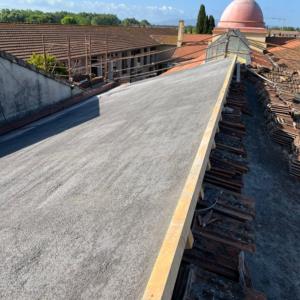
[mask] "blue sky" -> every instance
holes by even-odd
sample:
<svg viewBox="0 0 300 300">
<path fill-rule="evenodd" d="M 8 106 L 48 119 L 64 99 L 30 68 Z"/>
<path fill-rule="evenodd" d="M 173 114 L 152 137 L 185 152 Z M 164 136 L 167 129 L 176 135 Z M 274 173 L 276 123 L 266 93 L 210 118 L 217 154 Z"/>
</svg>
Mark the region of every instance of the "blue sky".
<svg viewBox="0 0 300 300">
<path fill-rule="evenodd" d="M 112 13 L 117 14 L 120 18 L 131 17 L 135 17 L 139 19 L 147 19 L 155 23 L 166 23 L 169 21 L 174 21 L 180 19 L 190 20 L 195 19 L 201 3 L 205 4 L 208 12 L 214 15 L 218 20 L 223 10 L 232 0 L 204 0 L 200 1 L 192 0 L 159 0 L 114 0 L 110 1 L 96 0 L 87 0 L 0 0 L 0 8 L 41 9 L 39 10 L 50 11 L 65 10 L 77 12 L 82 11 Z M 265 16 L 265 20 L 268 25 L 283 25 L 300 26 L 300 0 L 256 0 L 261 6 Z"/>
</svg>

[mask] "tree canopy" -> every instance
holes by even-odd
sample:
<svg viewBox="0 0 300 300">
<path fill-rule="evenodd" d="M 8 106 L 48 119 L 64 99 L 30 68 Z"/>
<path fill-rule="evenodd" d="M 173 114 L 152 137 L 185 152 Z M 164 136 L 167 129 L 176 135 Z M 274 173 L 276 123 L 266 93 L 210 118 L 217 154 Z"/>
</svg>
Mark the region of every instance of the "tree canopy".
<svg viewBox="0 0 300 300">
<path fill-rule="evenodd" d="M 127 26 L 139 26 L 140 24 L 140 22 L 134 18 L 127 18 L 122 21 L 122 25 Z"/>
<path fill-rule="evenodd" d="M 65 17 L 61 19 L 61 24 L 77 24 L 77 21 L 75 17 L 71 16 L 65 16 Z"/>
<path fill-rule="evenodd" d="M 206 12 L 205 6 L 202 4 L 200 7 L 197 20 L 196 27 L 196 33 L 201 34 L 211 34 L 212 32 L 215 27 L 215 20 L 213 16 L 211 15 L 207 15 Z"/>
<path fill-rule="evenodd" d="M 133 18 L 129 18 L 122 21 L 115 15 L 111 14 L 101 14 L 81 12 L 82 13 L 74 13 L 62 11 L 60 12 L 44 12 L 35 10 L 2 9 L 0 12 L 0 22 L 13 23 L 23 23 L 46 24 L 67 24 L 90 25 L 106 25 L 143 26 L 143 27 L 152 25 L 146 20 L 139 21 Z"/>
<path fill-rule="evenodd" d="M 200 7 L 200 9 L 198 15 L 197 21 L 196 28 L 197 33 L 204 33 L 206 20 L 206 13 L 205 6 L 202 4 Z"/>
<path fill-rule="evenodd" d="M 39 54 L 33 53 L 29 59 L 26 61 L 30 64 L 33 65 L 38 69 L 46 72 L 49 73 L 57 75 L 66 75 L 67 71 L 64 65 L 56 60 L 55 56 L 50 55 L 46 54 L 45 58 L 43 54 Z"/>
<path fill-rule="evenodd" d="M 140 21 L 140 26 L 147 27 L 147 26 L 151 26 L 151 24 L 145 19 Z"/>
</svg>

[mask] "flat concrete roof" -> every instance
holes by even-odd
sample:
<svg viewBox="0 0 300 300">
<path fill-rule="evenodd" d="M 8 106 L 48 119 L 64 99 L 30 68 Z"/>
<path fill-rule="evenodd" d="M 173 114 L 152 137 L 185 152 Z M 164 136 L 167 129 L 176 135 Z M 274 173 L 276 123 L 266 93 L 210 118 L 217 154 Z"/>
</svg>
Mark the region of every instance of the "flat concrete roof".
<svg viewBox="0 0 300 300">
<path fill-rule="evenodd" d="M 188 70 L 120 87 L 105 94 L 30 125 L 0 138 L 0 299 L 138 299 L 142 298 L 166 234 L 205 132 L 220 98 L 220 94 L 225 93 L 224 83 L 232 66 L 232 59 L 226 59 L 207 64 Z"/>
</svg>

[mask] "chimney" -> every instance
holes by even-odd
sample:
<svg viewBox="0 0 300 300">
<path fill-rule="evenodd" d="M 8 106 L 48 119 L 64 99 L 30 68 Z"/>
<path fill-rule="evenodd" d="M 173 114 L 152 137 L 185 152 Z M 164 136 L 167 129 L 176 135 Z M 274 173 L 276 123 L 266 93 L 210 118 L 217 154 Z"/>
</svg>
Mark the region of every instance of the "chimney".
<svg viewBox="0 0 300 300">
<path fill-rule="evenodd" d="M 184 22 L 185 21 L 181 20 L 179 22 L 178 30 L 178 34 L 177 47 L 181 47 L 183 42 L 184 34 L 185 27 Z"/>
</svg>

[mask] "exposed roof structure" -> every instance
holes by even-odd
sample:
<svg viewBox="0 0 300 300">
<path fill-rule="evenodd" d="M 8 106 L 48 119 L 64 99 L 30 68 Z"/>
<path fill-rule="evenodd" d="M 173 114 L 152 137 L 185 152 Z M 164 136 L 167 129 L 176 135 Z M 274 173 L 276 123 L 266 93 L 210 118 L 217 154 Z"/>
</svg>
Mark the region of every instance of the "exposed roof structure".
<svg viewBox="0 0 300 300">
<path fill-rule="evenodd" d="M 86 50 L 85 44 L 89 42 L 89 37 L 91 37 L 92 49 L 92 55 L 102 54 L 107 51 L 110 52 L 156 46 L 161 43 L 151 36 L 158 36 L 162 35 L 177 36 L 177 28 L 146 28 L 134 27 L 112 26 L 84 26 L 78 25 L 30 24 L 12 24 L 0 23 L 0 49 L 12 54 L 20 58 L 25 59 L 29 58 L 33 52 L 38 53 L 43 53 L 43 37 L 45 42 L 47 53 L 54 55 L 59 59 L 66 59 L 68 54 L 68 48 L 67 39 L 70 38 L 71 48 L 71 53 L 73 58 L 85 56 Z"/>
<path fill-rule="evenodd" d="M 226 59 L 205 64 L 197 68 L 120 87 L 98 98 L 88 101 L 47 119 L 39 121 L 0 139 L 0 180 L 1 198 L 0 223 L 1 231 L 0 242 L 4 251 L 0 251 L 0 278 L 1 282 L 0 299 L 38 299 L 42 298 L 77 299 L 141 299 L 157 257 L 161 258 L 162 241 L 167 238 L 170 226 L 175 229 L 177 240 L 172 234 L 165 260 L 172 265 L 158 264 L 163 270 L 156 269 L 162 280 L 158 284 L 163 286 L 173 264 L 173 257 L 182 255 L 184 244 L 198 196 L 216 130 L 233 72 L 235 61 Z M 179 210 L 182 220 L 176 215 L 176 227 L 173 217 Z"/>
<path fill-rule="evenodd" d="M 234 0 L 225 10 L 222 15 L 220 21 L 218 25 L 219 28 L 232 28 L 236 29 L 243 28 L 265 28 L 265 25 L 262 11 L 260 7 L 255 0 Z"/>
</svg>

